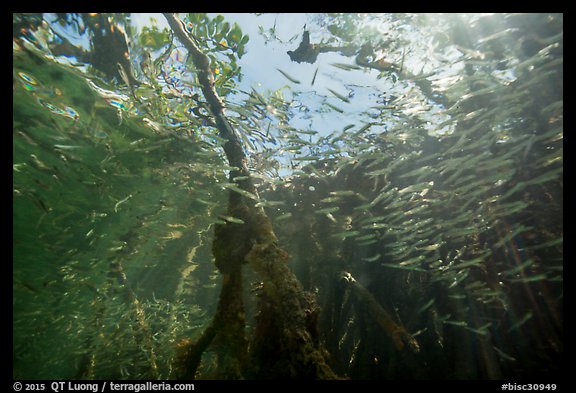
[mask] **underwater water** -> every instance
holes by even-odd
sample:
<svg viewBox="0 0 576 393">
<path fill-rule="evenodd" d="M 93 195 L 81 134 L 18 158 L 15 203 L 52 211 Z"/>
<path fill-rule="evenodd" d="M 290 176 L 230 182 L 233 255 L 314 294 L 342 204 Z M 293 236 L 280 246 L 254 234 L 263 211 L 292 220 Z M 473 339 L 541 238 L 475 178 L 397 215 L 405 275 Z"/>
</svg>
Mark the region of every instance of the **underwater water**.
<svg viewBox="0 0 576 393">
<path fill-rule="evenodd" d="M 301 329 L 337 377 L 348 379 L 522 379 L 558 376 L 563 366 L 563 14 L 381 14 L 231 15 L 179 14 L 183 27 L 207 56 L 215 90 L 222 100 L 249 173 L 242 173 L 230 162 L 229 143 L 202 84 L 202 72 L 162 15 L 131 14 L 13 14 L 13 379 L 179 379 L 185 366 L 196 379 L 277 378 L 279 369 L 291 369 L 291 378 L 311 378 L 281 356 L 277 367 L 269 367 L 282 354 L 299 351 L 284 342 L 283 328 Z M 263 274 L 249 256 L 259 241 L 261 220 L 232 207 L 239 201 L 267 216 L 291 275 Z M 291 299 L 272 297 L 278 281 L 286 278 L 306 300 L 305 326 L 294 327 L 293 320 L 273 317 L 279 303 L 290 304 Z M 215 333 L 219 312 L 234 302 L 241 340 Z M 191 343 L 205 342 L 192 369 Z M 231 301 L 226 289 L 235 276 L 241 280 L 235 291 Z M 241 254 L 236 271 L 227 264 Z M 239 366 L 230 366 L 229 357 L 238 359 Z"/>
</svg>

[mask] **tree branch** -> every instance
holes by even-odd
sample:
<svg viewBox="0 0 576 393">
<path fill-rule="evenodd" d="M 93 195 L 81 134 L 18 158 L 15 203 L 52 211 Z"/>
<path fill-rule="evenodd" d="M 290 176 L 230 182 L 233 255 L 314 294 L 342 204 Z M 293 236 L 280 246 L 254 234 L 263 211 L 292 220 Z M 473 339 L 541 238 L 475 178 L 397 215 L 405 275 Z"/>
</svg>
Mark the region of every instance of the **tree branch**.
<svg viewBox="0 0 576 393">
<path fill-rule="evenodd" d="M 230 180 L 237 183 L 240 188 L 254 195 L 258 195 L 251 178 L 247 165 L 247 158 L 236 132 L 228 120 L 224 112 L 225 106 L 214 87 L 214 76 L 210 68 L 210 59 L 198 47 L 185 30 L 182 23 L 173 14 L 165 13 L 164 15 L 175 34 L 192 56 L 193 63 L 196 68 L 200 85 L 210 111 L 214 117 L 220 135 L 225 141 L 223 148 L 230 166 L 237 167 L 238 171 L 231 171 Z M 269 221 L 262 207 L 256 208 L 254 201 L 243 197 L 245 203 L 250 209 L 254 216 L 253 225 L 253 234 L 258 242 L 268 243 L 277 241 Z M 239 194 L 231 191 L 229 207 L 229 213 L 233 213 L 242 207 L 242 199 Z M 242 180 L 234 180 L 235 177 L 242 177 Z"/>
<path fill-rule="evenodd" d="M 164 15 L 176 36 L 189 52 L 196 68 L 202 92 L 208 104 L 209 109 L 216 120 L 216 124 L 221 137 L 227 141 L 224 147 L 225 152 L 230 165 L 239 168 L 241 172 L 249 173 L 246 166 L 246 157 L 233 128 L 225 116 L 224 111 L 225 105 L 217 93 L 214 86 L 214 76 L 210 68 L 210 59 L 202 52 L 184 29 L 182 22 L 177 19 L 173 14 L 165 13 Z"/>
<path fill-rule="evenodd" d="M 241 284 L 241 265 L 246 262 L 262 277 L 266 294 L 271 304 L 268 310 L 261 315 L 259 327 L 269 318 L 277 319 L 280 327 L 273 331 L 286 350 L 278 352 L 278 347 L 270 348 L 263 344 L 269 337 L 257 336 L 253 347 L 263 349 L 253 353 L 259 363 L 274 358 L 262 367 L 256 367 L 255 375 L 271 377 L 303 377 L 317 379 L 332 379 L 336 377 L 326 362 L 327 355 L 323 349 L 314 339 L 307 328 L 307 310 L 314 309 L 313 300 L 308 301 L 299 282 L 287 265 L 288 254 L 277 246 L 277 240 L 269 220 L 262 207 L 256 207 L 254 200 L 230 190 L 228 213 L 242 219 L 244 224 L 228 223 L 216 226 L 213 251 L 218 269 L 224 274 L 224 283 L 217 312 L 210 330 L 203 336 L 204 340 L 190 351 L 188 377 L 195 371 L 200 354 L 211 341 L 221 340 L 220 348 L 231 347 L 232 353 L 221 352 L 221 366 L 224 378 L 239 378 L 242 372 L 243 354 L 246 350 L 243 334 L 244 323 Z M 224 113 L 224 104 L 214 88 L 214 77 L 210 69 L 210 61 L 185 31 L 181 22 L 172 14 L 164 14 L 175 34 L 188 50 L 196 67 L 201 88 L 220 134 L 226 141 L 223 147 L 230 165 L 239 169 L 230 173 L 230 179 L 238 184 L 241 189 L 257 195 L 247 167 L 247 158 L 237 135 Z M 243 176 L 243 180 L 237 181 L 233 178 L 239 175 Z M 268 369 L 275 370 L 269 374 Z"/>
</svg>

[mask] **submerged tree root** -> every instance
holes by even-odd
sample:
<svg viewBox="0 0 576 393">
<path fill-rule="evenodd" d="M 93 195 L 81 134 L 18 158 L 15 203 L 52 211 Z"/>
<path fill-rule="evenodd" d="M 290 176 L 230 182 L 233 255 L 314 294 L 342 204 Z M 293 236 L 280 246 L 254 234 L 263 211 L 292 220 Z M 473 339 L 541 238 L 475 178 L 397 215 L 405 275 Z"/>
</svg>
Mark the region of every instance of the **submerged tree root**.
<svg viewBox="0 0 576 393">
<path fill-rule="evenodd" d="M 253 377 L 265 379 L 285 379 L 289 378 L 310 379 L 338 379 L 337 375 L 331 370 L 326 361 L 328 353 L 318 341 L 317 328 L 317 310 L 314 298 L 306 294 L 301 285 L 287 266 L 288 254 L 274 243 L 255 245 L 246 257 L 247 261 L 263 280 L 263 292 L 260 298 L 257 328 L 252 346 L 251 357 L 266 368 L 253 368 Z"/>
<path fill-rule="evenodd" d="M 242 296 L 242 273 L 238 271 L 233 274 L 225 274 L 217 311 L 210 325 L 196 342 L 185 341 L 179 349 L 175 366 L 177 379 L 195 379 L 199 367 L 204 353 L 212 344 L 214 348 L 218 361 L 218 368 L 212 378 L 223 379 L 243 379 L 242 369 L 247 349 L 247 344 L 244 334 L 244 318 Z"/>
<path fill-rule="evenodd" d="M 385 334 L 391 338 L 397 350 L 401 351 L 407 348 L 414 352 L 419 352 L 420 348 L 418 343 L 414 337 L 408 333 L 404 327 L 396 323 L 370 292 L 355 280 L 349 272 L 342 272 L 341 277 L 347 284 L 358 301 L 366 305 L 371 315 Z"/>
<path fill-rule="evenodd" d="M 218 360 L 217 372 L 210 377 L 221 379 L 339 379 L 327 364 L 328 353 L 320 343 L 317 331 L 317 308 L 314 298 L 303 290 L 302 286 L 287 266 L 288 254 L 275 244 L 255 244 L 245 259 L 262 278 L 263 284 L 258 306 L 257 326 L 248 350 L 247 342 L 244 336 L 244 319 L 241 288 L 241 274 L 224 274 L 223 286 L 218 309 L 212 323 L 195 343 L 188 342 L 184 344 L 177 361 L 177 379 L 195 379 L 203 354 L 211 345 L 214 349 Z"/>
</svg>

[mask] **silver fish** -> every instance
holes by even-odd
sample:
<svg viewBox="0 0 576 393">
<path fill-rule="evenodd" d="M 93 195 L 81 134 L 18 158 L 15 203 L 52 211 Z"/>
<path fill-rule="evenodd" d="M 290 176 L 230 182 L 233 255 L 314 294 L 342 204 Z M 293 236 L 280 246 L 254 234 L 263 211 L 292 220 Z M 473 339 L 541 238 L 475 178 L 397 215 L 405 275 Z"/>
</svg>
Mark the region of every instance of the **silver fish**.
<svg viewBox="0 0 576 393">
<path fill-rule="evenodd" d="M 282 70 L 278 68 L 276 68 L 281 74 L 289 80 L 294 83 L 298 84 L 302 83 L 300 81 L 294 78 Z"/>
<path fill-rule="evenodd" d="M 326 89 L 331 92 L 331 93 L 342 101 L 347 103 L 351 103 L 350 102 L 349 98 L 329 88 Z"/>
</svg>

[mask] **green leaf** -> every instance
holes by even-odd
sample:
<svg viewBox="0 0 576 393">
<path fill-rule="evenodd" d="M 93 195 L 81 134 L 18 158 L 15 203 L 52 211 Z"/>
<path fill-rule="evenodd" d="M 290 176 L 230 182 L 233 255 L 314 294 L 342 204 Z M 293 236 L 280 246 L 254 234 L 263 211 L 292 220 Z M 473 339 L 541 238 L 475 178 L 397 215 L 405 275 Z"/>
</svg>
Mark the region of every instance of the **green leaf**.
<svg viewBox="0 0 576 393">
<path fill-rule="evenodd" d="M 188 16 L 189 21 L 193 23 L 193 24 L 197 24 L 206 17 L 206 14 L 204 13 L 189 13 Z"/>
<path fill-rule="evenodd" d="M 157 50 L 163 47 L 168 41 L 168 30 L 164 29 L 160 32 L 156 26 L 152 26 L 151 28 L 144 26 L 141 33 L 139 37 L 139 42 L 141 46 L 154 50 Z"/>
<path fill-rule="evenodd" d="M 209 37 L 213 37 L 214 36 L 217 29 L 216 23 L 213 21 L 209 21 L 211 22 L 207 23 L 207 32 Z"/>
<path fill-rule="evenodd" d="M 227 40 L 228 38 L 228 41 L 235 44 L 239 44 L 240 40 L 242 37 L 242 33 L 241 29 L 237 23 L 235 22 L 232 29 L 228 35 Z"/>
<path fill-rule="evenodd" d="M 244 45 L 239 45 L 237 49 L 238 57 L 240 58 L 245 54 Z"/>
<path fill-rule="evenodd" d="M 228 22 L 224 22 L 222 25 L 220 32 L 223 36 L 226 36 L 230 30 L 230 24 Z"/>
</svg>

